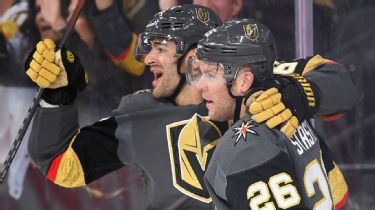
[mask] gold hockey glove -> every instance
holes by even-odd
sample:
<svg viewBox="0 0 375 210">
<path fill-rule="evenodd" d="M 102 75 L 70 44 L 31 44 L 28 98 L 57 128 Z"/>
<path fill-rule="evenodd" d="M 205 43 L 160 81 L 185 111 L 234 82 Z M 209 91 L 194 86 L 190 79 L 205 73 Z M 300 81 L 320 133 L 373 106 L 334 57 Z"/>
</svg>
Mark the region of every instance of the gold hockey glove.
<svg viewBox="0 0 375 210">
<path fill-rule="evenodd" d="M 46 40 L 38 42 L 34 51 L 30 55 L 26 65 L 27 70 L 26 73 L 39 87 L 45 88 L 42 98 L 47 102 L 52 104 L 65 105 L 73 102 L 77 94 L 77 92 L 83 90 L 87 84 L 87 76 L 82 66 L 78 57 L 68 50 L 64 48 L 55 52 L 56 45 L 52 40 L 46 39 Z"/>
<path fill-rule="evenodd" d="M 303 76 L 296 74 L 291 74 L 283 76 L 278 76 L 265 81 L 261 85 L 258 91 L 253 91 L 249 96 L 247 100 L 247 104 L 250 114 L 251 112 L 253 120 L 259 123 L 266 122 L 266 125 L 271 129 L 278 126 L 285 135 L 290 138 L 294 135 L 299 123 L 306 119 L 310 118 L 317 112 L 319 104 L 319 92 L 315 85 L 306 80 Z"/>
</svg>

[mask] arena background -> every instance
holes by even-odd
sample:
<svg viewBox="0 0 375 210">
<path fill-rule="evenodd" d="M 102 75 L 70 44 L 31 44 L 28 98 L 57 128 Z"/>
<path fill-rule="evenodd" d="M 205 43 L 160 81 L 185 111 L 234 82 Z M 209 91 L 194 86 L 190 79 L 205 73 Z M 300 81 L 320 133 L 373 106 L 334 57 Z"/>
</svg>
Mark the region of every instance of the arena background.
<svg viewBox="0 0 375 210">
<path fill-rule="evenodd" d="M 375 18 L 375 2 L 370 0 L 243 0 L 243 6 L 239 16 L 255 18 L 270 27 L 276 37 L 279 51 L 279 59 L 282 60 L 318 54 L 344 64 L 352 75 L 354 81 L 360 91 L 360 101 L 353 109 L 340 119 L 332 122 L 315 121 L 315 125 L 323 139 L 328 143 L 348 182 L 349 188 L 349 209 L 375 209 L 375 127 L 374 96 L 375 84 L 375 28 L 372 22 Z M 0 186 L 0 210 L 19 210 L 34 209 L 38 210 L 99 209 L 115 210 L 120 209 L 143 209 L 145 197 L 143 191 L 143 183 L 141 173 L 134 167 L 130 166 L 121 169 L 84 188 L 70 189 L 61 188 L 47 181 L 29 161 L 25 152 L 25 141 L 21 147 L 17 162 L 13 166 L 13 177 Z M 18 129 L 29 105 L 35 90 L 23 91 L 10 76 L 6 81 L 1 73 L 5 69 L 0 69 L 1 82 L 0 87 L 0 163 L 3 162 L 13 140 L 12 136 Z M 124 0 L 118 3 L 123 5 L 123 10 L 134 32 L 141 32 L 147 22 L 159 9 L 159 2 L 155 0 Z M 124 90 L 121 94 L 126 94 L 139 86 L 128 83 L 134 88 Z M 0 0 L 0 5 L 5 6 L 10 0 Z M 190 3 L 190 0 L 183 0 L 176 3 Z M 133 81 L 131 76 L 125 75 L 125 79 Z"/>
</svg>

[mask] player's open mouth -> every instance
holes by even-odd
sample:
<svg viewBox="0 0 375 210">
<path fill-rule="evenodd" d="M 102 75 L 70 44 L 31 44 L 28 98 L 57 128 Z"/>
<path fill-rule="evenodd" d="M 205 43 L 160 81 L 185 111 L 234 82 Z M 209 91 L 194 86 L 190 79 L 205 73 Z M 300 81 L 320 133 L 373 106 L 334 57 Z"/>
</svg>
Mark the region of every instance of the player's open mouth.
<svg viewBox="0 0 375 210">
<path fill-rule="evenodd" d="M 213 103 L 213 101 L 209 100 L 205 100 L 207 109 L 209 109 L 209 108 Z"/>
<path fill-rule="evenodd" d="M 160 81 L 162 77 L 163 73 L 161 72 L 155 72 L 154 70 L 153 75 L 154 73 L 154 79 L 152 83 L 155 88 L 156 86 Z"/>
</svg>

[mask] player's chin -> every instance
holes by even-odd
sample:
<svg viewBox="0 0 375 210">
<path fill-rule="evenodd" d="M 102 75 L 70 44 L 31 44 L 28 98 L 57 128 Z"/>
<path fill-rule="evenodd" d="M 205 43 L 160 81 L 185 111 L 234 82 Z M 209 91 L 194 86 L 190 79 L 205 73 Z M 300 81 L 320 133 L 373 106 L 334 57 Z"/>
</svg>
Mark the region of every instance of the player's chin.
<svg viewBox="0 0 375 210">
<path fill-rule="evenodd" d="M 169 93 L 171 92 L 165 89 L 161 87 L 163 86 L 156 86 L 153 90 L 152 94 L 153 94 L 154 97 L 159 99 L 164 98 L 166 98 L 172 95 L 172 93 Z"/>
<path fill-rule="evenodd" d="M 224 109 L 222 108 L 212 106 L 208 111 L 208 113 L 210 120 L 212 120 L 220 122 L 224 122 L 228 120 L 225 114 L 223 114 L 221 109 Z"/>
<path fill-rule="evenodd" d="M 208 113 L 210 120 L 212 120 L 219 121 L 219 117 L 220 118 L 211 106 L 209 109 L 208 107 Z"/>
<path fill-rule="evenodd" d="M 154 98 L 158 98 L 158 99 L 163 97 L 159 90 L 156 88 L 154 88 L 152 92 L 152 94 Z"/>
</svg>

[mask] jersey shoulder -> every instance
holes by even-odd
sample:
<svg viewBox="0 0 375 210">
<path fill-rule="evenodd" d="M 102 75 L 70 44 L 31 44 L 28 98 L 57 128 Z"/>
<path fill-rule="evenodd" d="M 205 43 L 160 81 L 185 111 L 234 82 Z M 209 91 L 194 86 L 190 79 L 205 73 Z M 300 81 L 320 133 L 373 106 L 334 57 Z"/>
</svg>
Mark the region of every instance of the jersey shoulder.
<svg viewBox="0 0 375 210">
<path fill-rule="evenodd" d="M 319 55 L 309 57 L 296 59 L 289 61 L 275 61 L 274 66 L 274 74 L 279 74 L 283 75 L 292 73 L 305 74 L 324 65 L 329 64 L 335 64 L 337 63 L 333 61 L 325 58 Z"/>
<path fill-rule="evenodd" d="M 151 89 L 144 89 L 146 90 L 141 90 L 129 95 L 123 96 L 119 105 L 113 112 L 114 115 L 117 115 L 126 114 L 138 111 L 151 109 L 155 108 L 169 106 L 173 104 L 171 103 L 166 100 L 160 100 L 153 97 Z"/>
<path fill-rule="evenodd" d="M 281 137 L 279 133 L 275 132 L 264 125 L 256 123 L 248 116 L 236 122 L 231 128 L 230 127 L 224 135 L 219 145 L 217 147 L 213 159 L 217 159 L 227 172 L 228 174 L 232 173 L 236 173 L 243 170 L 245 168 L 255 168 L 271 159 L 280 153 L 281 149 L 277 143 Z"/>
</svg>

